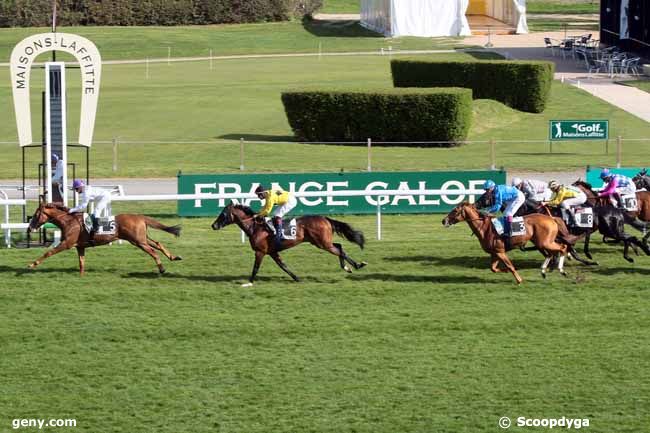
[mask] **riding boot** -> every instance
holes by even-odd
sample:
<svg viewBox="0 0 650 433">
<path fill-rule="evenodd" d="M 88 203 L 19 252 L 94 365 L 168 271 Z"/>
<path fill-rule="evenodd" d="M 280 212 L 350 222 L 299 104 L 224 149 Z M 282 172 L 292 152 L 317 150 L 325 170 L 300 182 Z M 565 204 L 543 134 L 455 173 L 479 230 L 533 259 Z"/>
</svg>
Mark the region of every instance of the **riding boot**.
<svg viewBox="0 0 650 433">
<path fill-rule="evenodd" d="M 284 239 L 283 226 L 282 218 L 280 217 L 274 217 L 273 220 L 273 224 L 275 228 L 276 232 L 275 241 L 277 246 L 279 247 Z"/>
<path fill-rule="evenodd" d="M 512 222 L 512 217 L 507 216 L 509 217 L 505 217 L 504 222 L 504 226 L 503 239 L 506 251 L 511 249 Z"/>
<path fill-rule="evenodd" d="M 99 226 L 99 222 L 97 217 L 93 215 L 91 215 L 92 225 L 91 232 L 90 230 L 88 242 L 89 246 L 94 247 L 96 243 L 94 239 L 95 234 L 98 230 Z"/>
<path fill-rule="evenodd" d="M 570 207 L 567 209 L 569 221 L 569 226 L 572 227 L 576 226 L 577 225 L 575 213 L 575 209 L 571 207 Z"/>
</svg>

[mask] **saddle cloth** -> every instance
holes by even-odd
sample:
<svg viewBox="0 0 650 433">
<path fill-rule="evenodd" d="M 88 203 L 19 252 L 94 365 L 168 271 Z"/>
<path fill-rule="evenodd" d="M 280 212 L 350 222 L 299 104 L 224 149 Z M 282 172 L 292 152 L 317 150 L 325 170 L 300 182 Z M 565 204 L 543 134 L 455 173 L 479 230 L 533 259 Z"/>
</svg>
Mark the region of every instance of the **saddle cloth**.
<svg viewBox="0 0 650 433">
<path fill-rule="evenodd" d="M 283 220 L 283 231 L 284 239 L 291 240 L 295 240 L 297 231 L 297 223 L 295 218 L 289 220 Z M 267 226 L 274 235 L 277 234 L 271 218 L 265 218 Z"/>
<path fill-rule="evenodd" d="M 594 221 L 593 208 L 589 207 L 578 207 L 574 209 L 575 215 L 575 223 L 572 224 L 569 213 L 563 209 L 562 212 L 562 217 L 565 222 L 568 226 L 572 226 L 580 228 L 592 228 Z"/>
<path fill-rule="evenodd" d="M 634 212 L 638 211 L 638 205 L 637 201 L 636 194 L 627 194 L 629 195 L 624 195 L 620 198 L 623 202 L 624 208 L 628 211 Z"/>
<path fill-rule="evenodd" d="M 114 216 L 107 217 L 102 217 L 98 218 L 98 228 L 96 234 L 101 235 L 114 235 L 116 232 L 116 225 Z M 87 233 L 91 233 L 93 225 L 92 217 L 88 213 L 84 213 L 83 216 L 84 227 Z"/>
<path fill-rule="evenodd" d="M 511 237 L 520 236 L 526 234 L 526 229 L 523 217 L 514 217 L 511 226 Z M 492 222 L 495 229 L 499 235 L 503 235 L 504 229 L 505 217 L 498 218 L 493 218 Z"/>
</svg>

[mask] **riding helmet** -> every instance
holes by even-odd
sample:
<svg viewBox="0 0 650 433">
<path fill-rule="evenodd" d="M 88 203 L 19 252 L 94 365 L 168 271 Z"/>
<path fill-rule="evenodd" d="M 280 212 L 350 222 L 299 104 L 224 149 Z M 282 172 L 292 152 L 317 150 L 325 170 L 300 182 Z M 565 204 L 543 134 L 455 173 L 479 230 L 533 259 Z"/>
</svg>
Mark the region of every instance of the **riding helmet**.
<svg viewBox="0 0 650 433">
<path fill-rule="evenodd" d="M 611 176 L 611 172 L 606 168 L 602 170 L 600 174 L 600 178 L 604 180 L 605 179 Z"/>
<path fill-rule="evenodd" d="M 495 187 L 496 185 L 494 181 L 492 180 L 486 180 L 484 183 L 483 188 L 484 190 L 488 190 Z"/>
<path fill-rule="evenodd" d="M 551 190 L 555 190 L 559 188 L 560 186 L 559 182 L 558 182 L 554 180 L 550 181 L 548 185 Z"/>
<path fill-rule="evenodd" d="M 75 179 L 73 182 L 73 189 L 75 189 L 80 188 L 85 186 L 85 184 L 83 180 L 79 179 Z"/>
<path fill-rule="evenodd" d="M 522 179 L 518 177 L 514 177 L 512 180 L 512 186 L 514 186 L 516 187 L 522 184 L 523 180 Z"/>
</svg>

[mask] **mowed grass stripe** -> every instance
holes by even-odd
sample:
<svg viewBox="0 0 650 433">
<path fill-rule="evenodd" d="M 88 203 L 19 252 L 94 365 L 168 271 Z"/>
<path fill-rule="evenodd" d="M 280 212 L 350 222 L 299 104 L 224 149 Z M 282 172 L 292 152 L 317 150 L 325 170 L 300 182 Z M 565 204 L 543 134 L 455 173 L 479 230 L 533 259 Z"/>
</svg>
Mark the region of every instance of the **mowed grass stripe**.
<svg viewBox="0 0 650 433">
<path fill-rule="evenodd" d="M 344 241 L 348 253 L 370 263 L 367 268 L 349 276 L 340 270 L 335 257 L 306 245 L 283 253 L 285 261 L 304 281 L 295 285 L 269 260 L 262 265 L 259 284 L 247 290 L 239 287 L 251 270 L 253 257 L 234 226 L 217 233 L 209 229 L 210 219 L 183 219 L 184 233 L 178 240 L 158 231 L 151 233 L 186 260 L 166 265 L 170 274 L 157 278 L 152 260 L 131 246 L 105 247 L 88 251 L 88 276 L 78 278 L 74 251 L 50 258 L 35 272 L 21 273 L 26 264 L 40 253 L 39 249 L 2 251 L 0 303 L 3 384 L 0 404 L 11 417 L 40 417 L 43 413 L 68 414 L 78 419 L 80 431 L 235 431 L 258 432 L 307 431 L 418 432 L 493 431 L 500 415 L 539 417 L 560 416 L 589 417 L 598 431 L 640 431 L 648 420 L 650 383 L 643 373 L 650 367 L 647 283 L 650 258 L 640 257 L 630 266 L 621 258 L 620 247 L 593 246 L 601 267 L 587 268 L 570 263 L 568 280 L 554 273 L 545 282 L 538 273 L 542 258 L 538 253 L 511 253 L 527 283 L 517 288 L 510 275 L 489 273 L 489 260 L 465 225 L 443 229 L 440 216 L 385 216 L 384 241 L 374 241 L 374 218 L 347 216 L 336 217 L 364 230 L 370 240 L 364 252 Z M 171 224 L 179 220 L 165 215 L 173 205 L 139 208 Z M 137 209 L 120 203 L 116 212 Z"/>
<path fill-rule="evenodd" d="M 150 65 L 150 79 L 145 79 L 145 65 L 112 65 L 105 68 L 95 133 L 96 143 L 92 149 L 91 174 L 95 177 L 172 177 L 180 170 L 189 173 L 235 172 L 239 170 L 239 139 L 273 141 L 271 144 L 248 144 L 245 149 L 245 169 L 254 172 L 287 171 L 358 171 L 367 168 L 366 150 L 359 147 L 291 144 L 292 136 L 280 98 L 282 91 L 309 85 L 319 85 L 350 89 L 391 86 L 389 56 L 355 57 L 234 60 L 219 62 L 210 71 L 208 62 Z M 508 168 L 542 170 L 576 169 L 587 165 L 610 166 L 616 163 L 613 137 L 636 138 L 650 137 L 647 123 L 574 87 L 554 82 L 549 108 L 542 114 L 521 113 L 490 100 L 475 100 L 473 125 L 468 136 L 470 140 L 510 140 L 514 142 L 497 144 L 497 165 Z M 373 169 L 379 170 L 483 169 L 490 166 L 487 143 L 475 143 L 451 149 L 405 148 L 401 147 L 376 148 L 373 152 Z M 552 155 L 547 142 L 526 143 L 525 140 L 546 140 L 548 136 L 548 121 L 554 119 L 609 119 L 612 141 L 607 155 L 604 142 L 554 143 Z M 79 79 L 74 69 L 67 73 L 69 84 L 69 140 L 76 140 L 79 111 Z M 4 176 L 17 179 L 20 175 L 20 151 L 16 144 L 2 144 Z M 650 141 L 624 144 L 623 165 L 643 165 L 650 148 Z M 0 126 L 0 141 L 16 141 L 14 110 L 8 109 Z M 34 139 L 40 136 L 40 94 L 33 90 Z M 0 101 L 7 107 L 12 107 L 10 83 L 8 79 L 0 82 Z M 113 149 L 110 142 L 114 136 L 118 141 L 118 171 L 112 172 Z M 469 54 L 446 54 L 431 58 L 472 58 Z M 35 90 L 42 83 L 43 75 L 34 70 Z M 31 175 L 35 177 L 35 165 L 30 163 Z M 125 144 L 126 140 L 145 144 Z M 80 162 L 82 155 L 76 152 L 75 157 Z M 186 144 L 198 140 L 205 144 Z"/>
</svg>

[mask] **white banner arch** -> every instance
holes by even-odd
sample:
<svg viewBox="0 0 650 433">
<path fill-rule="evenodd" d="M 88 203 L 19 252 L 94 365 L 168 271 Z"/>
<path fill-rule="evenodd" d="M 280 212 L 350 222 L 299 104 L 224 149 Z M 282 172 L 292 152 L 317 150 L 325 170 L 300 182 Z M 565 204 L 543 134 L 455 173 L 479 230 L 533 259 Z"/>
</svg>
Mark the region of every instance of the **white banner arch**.
<svg viewBox="0 0 650 433">
<path fill-rule="evenodd" d="M 51 51 L 59 51 L 68 53 L 74 56 L 80 64 L 82 89 L 81 96 L 81 113 L 78 143 L 85 146 L 91 146 L 98 102 L 102 63 L 100 54 L 94 43 L 87 39 L 78 35 L 62 33 L 44 33 L 27 37 L 15 46 L 11 54 L 10 69 L 19 142 L 22 147 L 33 143 L 31 124 L 30 93 L 30 84 L 31 68 L 35 58 L 39 55 Z"/>
</svg>

